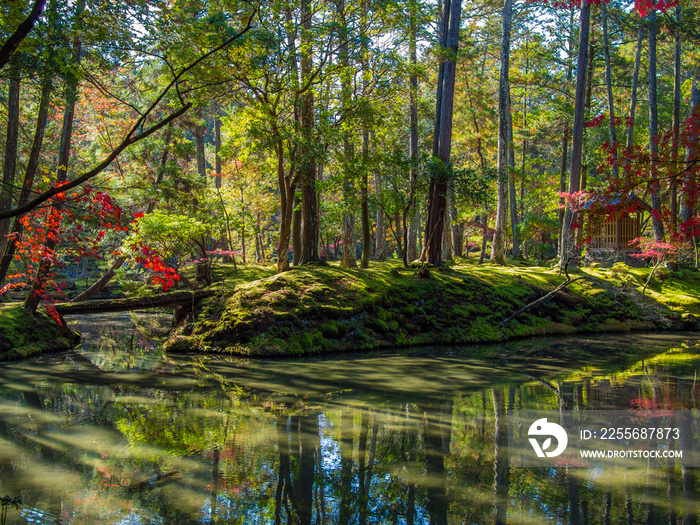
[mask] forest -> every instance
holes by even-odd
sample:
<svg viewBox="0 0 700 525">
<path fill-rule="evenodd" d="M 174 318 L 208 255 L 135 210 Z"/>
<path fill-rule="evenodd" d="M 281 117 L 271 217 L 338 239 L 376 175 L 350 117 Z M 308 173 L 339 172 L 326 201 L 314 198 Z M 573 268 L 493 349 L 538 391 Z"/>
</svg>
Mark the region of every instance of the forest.
<svg viewBox="0 0 700 525">
<path fill-rule="evenodd" d="M 118 523 L 311 525 L 384 523 L 698 524 L 698 497 L 700 276 L 699 136 L 700 132 L 700 6 L 685 0 L 186 0 L 11 0 L 0 6 L 0 525 Z"/>
<path fill-rule="evenodd" d="M 669 1 L 504 2 L 447 0 L 438 3 L 415 0 L 211 2 L 137 0 L 125 2 L 35 0 L 2 4 L 0 91 L 4 147 L 0 219 L 0 294 L 35 312 L 40 303 L 57 320 L 56 303 L 85 300 L 118 282 L 126 292 L 204 289 L 254 265 L 266 276 L 303 266 L 371 269 L 392 260 L 423 275 L 459 263 L 567 270 L 571 266 L 605 267 L 618 263 L 649 268 L 642 296 L 655 273 L 697 267 L 698 253 L 698 11 L 694 4 Z"/>
</svg>

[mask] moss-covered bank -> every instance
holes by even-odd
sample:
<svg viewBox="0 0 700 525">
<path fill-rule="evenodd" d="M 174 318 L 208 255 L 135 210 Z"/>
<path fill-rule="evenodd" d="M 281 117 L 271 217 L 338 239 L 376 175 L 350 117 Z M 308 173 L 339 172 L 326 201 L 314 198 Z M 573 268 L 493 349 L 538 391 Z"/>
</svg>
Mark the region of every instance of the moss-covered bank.
<svg viewBox="0 0 700 525">
<path fill-rule="evenodd" d="M 587 279 L 575 282 L 549 299 L 526 311 L 502 327 L 497 326 L 512 313 L 550 291 L 565 279 L 557 271 L 540 268 L 479 266 L 464 261 L 446 270 L 431 269 L 430 278 L 417 278 L 415 269 L 404 270 L 394 263 L 373 263 L 369 270 L 347 270 L 332 266 L 305 267 L 238 286 L 235 293 L 214 298 L 205 303 L 195 322 L 180 327 L 165 344 L 168 351 L 203 351 L 265 356 L 368 350 L 387 346 L 456 343 L 494 342 L 520 337 L 553 334 L 620 332 L 635 330 L 676 329 L 697 330 L 700 325 L 700 271 L 687 269 L 671 274 L 664 271 L 651 284 L 645 297 L 640 292 L 650 270 L 617 265 L 614 269 L 586 269 L 577 271 Z"/>
<path fill-rule="evenodd" d="M 78 334 L 67 329 L 62 329 L 42 311 L 34 315 L 20 304 L 16 303 L 0 304 L 0 361 L 20 359 L 48 352 L 63 351 L 74 348 L 78 343 L 80 339 Z"/>
</svg>

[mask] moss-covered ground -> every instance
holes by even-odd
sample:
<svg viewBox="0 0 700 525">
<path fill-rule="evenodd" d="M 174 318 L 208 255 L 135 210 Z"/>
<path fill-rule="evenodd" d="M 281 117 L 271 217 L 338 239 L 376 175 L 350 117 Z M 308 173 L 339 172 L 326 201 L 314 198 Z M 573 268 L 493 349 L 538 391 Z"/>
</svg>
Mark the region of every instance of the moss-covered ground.
<svg viewBox="0 0 700 525">
<path fill-rule="evenodd" d="M 61 330 L 54 321 L 41 311 L 34 315 L 18 303 L 0 304 L 0 361 L 20 359 L 48 352 L 62 351 L 74 348 L 79 341 L 79 335 L 66 329 Z"/>
<path fill-rule="evenodd" d="M 552 290 L 566 279 L 558 270 L 534 267 L 477 265 L 465 258 L 445 269 L 431 269 L 429 278 L 418 278 L 416 268 L 404 269 L 396 262 L 372 262 L 368 270 L 312 265 L 222 289 L 222 293 L 204 303 L 194 322 L 181 326 L 165 344 L 169 351 L 219 352 L 261 356 L 290 355 L 367 350 L 381 347 L 443 343 L 471 343 L 494 342 L 521 337 L 551 334 L 622 332 L 634 330 L 674 329 L 700 329 L 700 271 L 686 268 L 673 273 L 663 270 L 652 280 L 644 296 L 640 293 L 651 270 L 633 268 L 620 264 L 611 269 L 587 268 L 576 270 L 576 275 L 584 277 L 504 325 L 498 325 L 514 312 Z"/>
</svg>

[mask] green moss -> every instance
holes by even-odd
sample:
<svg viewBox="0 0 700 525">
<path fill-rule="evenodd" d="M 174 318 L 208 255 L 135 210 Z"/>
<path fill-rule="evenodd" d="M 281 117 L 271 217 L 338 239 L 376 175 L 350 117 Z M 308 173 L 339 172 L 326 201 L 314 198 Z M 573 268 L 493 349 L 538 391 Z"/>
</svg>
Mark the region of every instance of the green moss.
<svg viewBox="0 0 700 525">
<path fill-rule="evenodd" d="M 76 346 L 80 339 L 79 334 L 66 329 L 62 329 L 43 312 L 38 312 L 35 316 L 20 304 L 12 303 L 0 305 L 0 361 L 24 358 L 44 353 L 69 350 Z"/>
<path fill-rule="evenodd" d="M 364 321 L 366 326 L 371 329 L 381 334 L 386 334 L 390 329 L 386 322 L 379 318 L 375 317 L 368 316 Z"/>
<path fill-rule="evenodd" d="M 658 326 L 690 329 L 698 324 L 698 318 L 681 315 L 700 313 L 700 272 L 684 271 L 671 273 L 654 291 L 643 297 L 640 292 L 650 270 L 618 265 L 612 269 L 593 268 L 577 270 L 584 278 L 528 310 L 500 328 L 499 323 L 525 305 L 546 294 L 564 280 L 557 270 L 531 267 L 476 265 L 466 260 L 445 271 L 432 270 L 430 279 L 420 279 L 394 262 L 373 263 L 370 270 L 342 269 L 335 265 L 303 267 L 278 275 L 239 285 L 226 301 L 215 299 L 205 306 L 198 322 L 180 335 L 189 338 L 189 348 L 207 348 L 213 351 L 231 351 L 248 355 L 294 355 L 318 352 L 363 350 L 385 346 L 443 343 L 487 342 L 537 335 L 648 329 Z"/>
</svg>

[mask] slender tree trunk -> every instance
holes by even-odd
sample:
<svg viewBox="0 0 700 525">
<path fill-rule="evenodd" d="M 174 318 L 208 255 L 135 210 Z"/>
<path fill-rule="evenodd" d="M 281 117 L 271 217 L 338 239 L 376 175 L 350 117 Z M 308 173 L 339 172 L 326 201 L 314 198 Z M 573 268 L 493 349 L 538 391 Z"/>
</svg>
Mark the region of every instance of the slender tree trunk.
<svg viewBox="0 0 700 525">
<path fill-rule="evenodd" d="M 79 80 L 70 70 L 66 75 L 66 98 L 58 157 L 58 163 L 56 181 L 57 185 L 67 180 L 67 176 L 70 157 L 72 136 L 75 113 L 75 106 L 77 102 L 79 86 Z M 24 302 L 24 307 L 34 313 L 43 295 L 47 279 L 55 257 L 55 249 L 57 242 L 54 237 L 48 235 L 43 250 L 43 255 L 29 292 Z M 75 37 L 72 46 L 73 56 L 80 60 L 82 46 L 80 38 Z M 78 0 L 75 9 L 75 20 L 74 27 L 78 22 L 80 17 L 85 8 L 85 0 Z M 57 202 L 51 207 L 59 213 L 62 208 L 62 202 Z"/>
<path fill-rule="evenodd" d="M 696 203 L 696 198 L 693 197 L 688 190 L 696 186 L 695 182 L 697 175 L 693 173 L 688 173 L 684 178 L 684 190 L 681 194 L 680 219 L 682 224 L 687 223 L 692 217 Z M 696 113 L 700 111 L 700 73 L 696 70 L 693 80 L 693 85 L 691 93 L 690 109 L 691 113 Z M 698 161 L 698 149 L 697 144 L 686 148 L 686 167 L 690 166 L 694 163 Z M 690 232 L 684 231 L 684 237 L 687 238 Z"/>
<path fill-rule="evenodd" d="M 446 63 L 444 59 L 440 58 L 437 83 L 436 104 L 436 113 L 434 126 L 433 149 L 433 156 L 438 156 L 438 152 L 440 135 L 441 120 L 445 70 Z M 442 48 L 446 48 L 447 46 L 451 7 L 451 0 L 443 0 L 442 7 L 442 14 L 440 24 L 438 28 L 439 43 Z"/>
<path fill-rule="evenodd" d="M 294 195 L 294 200 L 292 232 L 293 258 L 293 266 L 299 266 L 301 257 L 301 253 L 302 239 L 301 235 L 302 229 L 302 222 L 301 199 L 298 193 Z"/>
<path fill-rule="evenodd" d="M 678 167 L 680 144 L 680 116 L 681 94 L 681 44 L 679 27 L 681 23 L 682 13 L 682 7 L 680 3 L 676 7 L 676 23 L 674 31 L 674 81 L 673 104 L 673 129 L 672 152 L 672 161 L 673 169 L 677 171 Z M 677 234 L 678 210 L 678 180 L 674 177 L 671 182 L 670 189 L 670 228 L 673 235 Z"/>
<path fill-rule="evenodd" d="M 302 192 L 302 217 L 303 225 L 300 264 L 320 260 L 318 249 L 319 229 L 318 204 L 317 199 L 315 154 L 313 145 L 314 125 L 314 101 L 313 88 L 309 85 L 306 90 L 301 96 L 301 134 L 302 142 L 300 168 Z M 302 80 L 305 86 L 310 80 L 313 66 L 311 29 L 312 25 L 311 0 L 301 0 L 301 37 L 302 45 L 301 68 Z"/>
<path fill-rule="evenodd" d="M 375 260 L 381 261 L 386 259 L 386 231 L 384 211 L 378 205 L 377 209 L 376 224 L 376 228 L 375 251 L 374 256 Z M 377 196 L 377 200 L 381 203 L 382 197 L 382 186 L 381 175 L 379 171 L 375 171 L 374 175 L 375 183 L 375 191 Z"/>
<path fill-rule="evenodd" d="M 197 111 L 197 115 L 198 121 L 195 126 L 194 133 L 196 148 L 196 153 L 197 171 L 206 186 L 206 164 L 205 155 L 204 132 L 204 118 L 201 106 Z"/>
<path fill-rule="evenodd" d="M 92 285 L 80 294 L 72 299 L 72 302 L 84 301 L 89 299 L 98 293 L 109 283 L 116 273 L 116 272 L 124 263 L 128 259 L 124 256 L 118 256 L 108 270 Z"/>
<path fill-rule="evenodd" d="M 658 159 L 658 145 L 656 141 L 658 135 L 657 86 L 656 78 L 657 72 L 656 62 L 657 56 L 656 50 L 657 30 L 657 21 L 656 10 L 652 6 L 649 16 L 649 140 L 651 160 L 650 173 L 650 190 L 652 210 L 652 220 L 656 242 L 663 242 L 665 236 L 664 227 L 661 216 L 661 203 L 660 186 L 658 180 L 657 157 Z"/>
<path fill-rule="evenodd" d="M 355 154 L 354 145 L 348 131 L 345 130 L 343 140 L 343 156 L 341 167 L 344 172 L 342 187 L 344 213 L 343 220 L 343 246 L 341 268 L 356 268 L 355 247 L 356 242 L 355 187 L 354 181 L 355 175 Z M 339 63 L 343 69 L 341 73 L 342 104 L 346 113 L 350 111 L 350 107 L 352 103 L 352 93 L 351 82 L 353 73 L 350 69 L 350 63 L 348 45 L 348 34 L 344 0 L 338 0 L 337 7 L 340 24 L 338 35 L 340 43 L 339 50 Z"/>
<path fill-rule="evenodd" d="M 510 110 L 507 115 L 508 119 L 509 151 L 509 174 L 508 179 L 509 201 L 512 241 L 512 257 L 516 258 L 520 256 L 520 245 L 517 234 L 518 219 L 515 178 L 515 157 L 513 131 L 512 116 Z M 509 99 L 509 108 L 513 106 Z M 510 89 L 508 89 L 509 95 L 510 98 Z"/>
<path fill-rule="evenodd" d="M 394 220 L 396 227 L 396 232 L 395 236 L 397 243 L 397 258 L 404 259 L 405 246 L 403 245 L 404 233 L 402 226 L 403 223 L 400 211 L 396 211 L 394 216 Z"/>
<path fill-rule="evenodd" d="M 222 167 L 220 151 L 221 149 L 221 109 L 219 103 L 213 102 L 214 118 L 215 144 L 215 188 L 220 190 L 222 183 Z"/>
<path fill-rule="evenodd" d="M 499 94 L 498 127 L 497 188 L 497 200 L 496 221 L 491 254 L 491 260 L 499 264 L 505 264 L 505 242 L 508 202 L 509 130 L 508 122 L 510 111 L 509 74 L 510 42 L 512 19 L 512 10 L 513 4 L 512 0 L 505 0 L 502 18 L 502 33 L 500 63 Z"/>
<path fill-rule="evenodd" d="M 589 57 L 586 75 L 586 91 L 584 111 L 584 121 L 589 121 L 591 118 L 592 92 L 592 86 L 594 69 L 595 47 L 593 36 L 591 32 L 590 39 L 588 57 Z M 588 163 L 582 164 L 578 191 L 584 191 L 587 186 L 587 176 L 589 168 Z M 582 235 L 582 228 L 580 227 L 575 230 L 575 245 L 578 246 L 581 244 Z M 585 130 L 584 132 L 584 142 L 585 140 Z"/>
<path fill-rule="evenodd" d="M 567 174 L 569 161 L 568 158 L 568 146 L 570 135 L 570 122 L 565 121 L 562 140 L 562 158 L 560 168 L 560 193 L 565 192 L 567 187 Z M 573 9 L 570 10 L 569 25 L 568 44 L 567 73 L 566 77 L 567 83 L 567 92 L 572 80 L 573 70 L 572 63 L 573 53 L 574 13 Z M 559 233 L 563 231 L 563 225 L 565 210 L 565 203 L 564 198 L 560 196 L 559 200 L 560 208 L 558 211 Z M 560 259 L 561 255 L 562 246 L 561 237 L 558 242 L 557 255 Z"/>
<path fill-rule="evenodd" d="M 630 149 L 634 146 L 634 128 L 636 113 L 638 83 L 641 60 L 641 55 L 643 43 L 643 37 L 644 33 L 642 24 L 639 26 L 638 37 L 633 75 L 630 106 L 628 120 L 629 121 L 627 131 L 627 148 Z M 631 156 L 628 155 L 625 164 L 625 180 L 629 180 L 629 175 L 628 171 L 631 165 Z"/>
<path fill-rule="evenodd" d="M 293 169 L 291 166 L 289 175 L 285 174 L 284 163 L 284 145 L 282 137 L 278 135 L 277 152 L 277 163 L 278 185 L 280 192 L 280 210 L 281 214 L 280 223 L 280 229 L 278 245 L 277 273 L 281 273 L 290 269 L 289 260 L 289 247 L 293 210 L 295 199 L 295 182 L 291 180 Z M 293 247 L 295 252 L 299 249 L 297 245 Z"/>
<path fill-rule="evenodd" d="M 619 176 L 619 170 L 617 162 L 617 143 L 615 117 L 613 93 L 612 90 L 612 78 L 610 58 L 607 12 L 606 2 L 601 2 L 603 28 L 605 67 L 605 77 L 608 102 L 609 124 L 609 132 L 611 149 L 612 167 L 612 178 L 616 180 Z"/>
<path fill-rule="evenodd" d="M 35 132 L 25 172 L 23 185 L 19 200 L 18 206 L 24 206 L 28 201 L 32 194 L 33 183 L 35 178 L 39 163 L 48 115 L 48 111 L 53 87 L 51 77 L 51 73 L 47 72 L 43 80 L 42 85 Z M 4 253 L 0 262 L 0 286 L 3 285 L 15 253 L 21 242 L 23 227 L 19 217 L 15 217 L 13 227 Z"/>
<path fill-rule="evenodd" d="M 409 59 L 411 66 L 409 77 L 409 156 L 412 162 L 410 174 L 410 187 L 415 188 L 417 180 L 418 138 L 418 80 L 416 72 L 417 62 L 417 6 L 415 0 L 409 0 Z M 417 207 L 415 203 L 409 215 L 411 217 L 409 227 L 407 251 L 407 258 L 412 261 L 418 259 L 419 255 L 417 248 L 417 242 L 420 217 L 417 211 Z"/>
<path fill-rule="evenodd" d="M 442 266 L 442 238 L 444 223 L 444 217 L 447 199 L 447 179 L 444 173 L 434 174 L 431 179 L 428 202 L 428 215 L 426 223 L 425 242 L 426 261 L 436 266 Z M 451 147 L 452 119 L 456 70 L 456 61 L 452 58 L 445 62 L 444 73 L 444 79 L 441 96 L 439 138 L 437 156 L 446 167 L 449 163 Z M 461 0 L 451 0 L 450 5 L 449 19 L 443 26 L 448 27 L 447 42 L 449 48 L 455 55 L 458 48 L 461 11 Z"/>
<path fill-rule="evenodd" d="M 451 183 L 448 181 L 446 203 L 444 212 L 443 227 L 442 256 L 443 262 L 449 261 L 453 261 L 452 225 L 451 206 L 454 202 L 454 191 Z"/>
<path fill-rule="evenodd" d="M 580 183 L 582 152 L 583 142 L 586 81 L 586 74 L 588 63 L 589 32 L 590 22 L 590 3 L 583 1 L 581 8 L 580 20 L 581 26 L 579 44 L 577 75 L 572 142 L 572 157 L 568 191 L 572 193 L 578 191 Z M 575 245 L 572 225 L 574 221 L 574 214 L 568 203 L 565 210 L 561 238 L 562 245 L 560 251 L 560 265 L 562 268 L 574 253 Z"/>
<path fill-rule="evenodd" d="M 368 268 L 369 266 L 371 247 L 371 232 L 369 214 L 368 181 L 369 159 L 369 143 L 370 139 L 369 132 L 370 123 L 366 121 L 362 128 L 362 165 L 360 187 L 361 224 L 362 228 L 362 249 L 361 268 Z M 361 46 L 362 56 L 363 88 L 364 94 L 367 96 L 369 67 L 368 62 L 368 43 L 369 39 L 367 35 L 368 19 L 368 9 L 367 0 L 362 0 L 362 18 L 361 23 L 362 31 Z"/>
<path fill-rule="evenodd" d="M 452 247 L 453 255 L 459 257 L 463 257 L 463 251 L 465 227 L 463 221 L 458 221 L 456 202 L 454 192 L 453 190 L 450 196 L 449 209 L 450 216 L 452 217 Z"/>
<path fill-rule="evenodd" d="M 482 242 L 480 254 L 478 262 L 479 265 L 483 264 L 486 252 L 488 236 L 488 214 L 485 210 L 482 221 Z"/>
<path fill-rule="evenodd" d="M 524 220 L 524 182 L 526 174 L 526 156 L 528 144 L 528 140 L 524 137 L 523 139 L 521 161 L 520 180 L 520 207 L 521 211 L 519 215 L 518 213 L 514 194 L 511 198 L 511 219 L 513 226 L 513 235 L 514 257 L 518 257 L 521 255 L 520 250 L 520 244 L 517 236 L 518 214 L 520 220 Z M 526 90 L 523 96 L 523 129 L 527 131 L 527 108 L 528 98 Z M 529 64 L 528 43 L 526 40 L 526 60 L 525 69 L 527 75 L 529 72 Z M 512 121 L 511 123 L 511 135 L 512 133 Z"/>
<path fill-rule="evenodd" d="M 293 262 L 294 266 L 299 266 L 301 258 L 302 236 L 302 220 L 301 199 L 299 193 L 293 195 L 292 235 L 293 255 Z M 297 58 L 296 40 L 297 36 L 296 24 L 293 18 L 292 10 L 288 7 L 285 11 L 286 22 L 290 29 L 287 35 L 287 38 L 291 56 L 293 57 L 291 62 L 292 68 L 292 82 L 297 93 L 300 89 L 299 68 Z M 301 119 L 299 104 L 294 103 L 294 128 L 296 136 L 300 135 Z"/>
<path fill-rule="evenodd" d="M 361 212 L 362 234 L 362 251 L 361 268 L 368 268 L 370 259 L 372 239 L 371 238 L 371 230 L 369 216 L 368 181 L 369 161 L 369 134 L 365 128 L 363 131 L 363 152 L 362 150 L 363 162 L 361 180 Z"/>
<path fill-rule="evenodd" d="M 562 138 L 562 157 L 560 167 L 560 185 L 559 190 L 561 194 L 566 191 L 568 158 L 569 127 L 568 121 L 565 125 Z M 558 211 L 559 228 L 562 229 L 565 211 L 564 210 L 565 201 L 563 197 L 560 197 L 559 202 L 561 207 Z M 559 243 L 559 251 L 561 248 L 561 242 Z"/>
<path fill-rule="evenodd" d="M 12 206 L 13 195 L 17 194 L 14 188 L 17 159 L 17 151 L 19 124 L 20 102 L 20 84 L 18 68 L 13 64 L 10 70 L 9 89 L 7 107 L 7 128 L 3 168 L 2 183 L 0 190 L 0 210 L 9 210 Z M 4 253 L 7 242 L 7 236 L 11 223 L 10 219 L 0 220 L 0 254 Z"/>
</svg>

